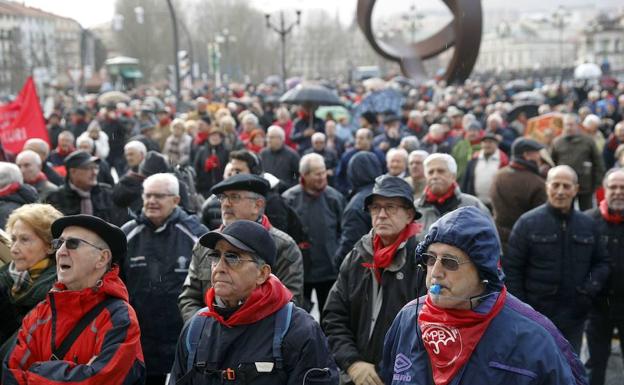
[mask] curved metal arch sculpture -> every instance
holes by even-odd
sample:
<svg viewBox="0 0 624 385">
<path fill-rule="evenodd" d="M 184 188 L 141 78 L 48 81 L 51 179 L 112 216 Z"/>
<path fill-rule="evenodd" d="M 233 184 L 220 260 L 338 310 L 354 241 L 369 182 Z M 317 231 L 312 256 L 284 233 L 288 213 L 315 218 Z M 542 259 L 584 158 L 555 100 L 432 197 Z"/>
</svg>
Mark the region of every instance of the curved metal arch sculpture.
<svg viewBox="0 0 624 385">
<path fill-rule="evenodd" d="M 482 31 L 482 9 L 480 0 L 442 0 L 451 11 L 454 18 L 438 32 L 424 40 L 410 44 L 395 42 L 378 41 L 374 36 L 372 24 L 372 15 L 376 0 L 358 0 L 357 9 L 357 21 L 366 38 L 376 52 L 388 60 L 398 62 L 404 75 L 418 81 L 426 80 L 427 76 L 422 61 L 433 57 L 453 46 L 455 47 L 453 55 L 444 73 L 443 78 L 450 82 L 462 82 L 469 77 L 478 57 Z"/>
</svg>

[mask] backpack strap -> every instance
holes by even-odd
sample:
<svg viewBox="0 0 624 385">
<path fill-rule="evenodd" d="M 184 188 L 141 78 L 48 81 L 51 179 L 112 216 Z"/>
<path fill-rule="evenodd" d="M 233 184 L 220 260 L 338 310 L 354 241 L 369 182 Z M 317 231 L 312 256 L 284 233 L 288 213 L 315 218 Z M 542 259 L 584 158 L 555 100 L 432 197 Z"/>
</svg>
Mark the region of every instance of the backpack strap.
<svg viewBox="0 0 624 385">
<path fill-rule="evenodd" d="M 290 326 L 293 307 L 294 306 L 293 302 L 289 302 L 276 312 L 273 340 L 273 356 L 277 369 L 282 369 L 283 367 L 282 345 L 283 339 L 287 332 Z"/>
<path fill-rule="evenodd" d="M 51 343 L 51 348 L 52 354 L 50 358 L 51 361 L 59 360 L 63 360 L 65 356 L 76 340 L 82 332 L 103 310 L 103 309 L 116 302 L 124 302 L 120 298 L 108 297 L 99 303 L 83 316 L 74 327 L 57 348 L 55 342 L 55 338 L 52 338 Z M 53 296 L 51 296 L 52 302 L 53 300 Z"/>
<path fill-rule="evenodd" d="M 204 327 L 207 321 L 207 317 L 201 316 L 198 314 L 209 310 L 209 307 L 204 307 L 196 312 L 194 316 L 191 319 L 189 327 L 187 331 L 186 339 L 187 359 L 187 372 L 191 372 L 193 368 L 195 359 L 197 354 L 198 347 Z"/>
</svg>

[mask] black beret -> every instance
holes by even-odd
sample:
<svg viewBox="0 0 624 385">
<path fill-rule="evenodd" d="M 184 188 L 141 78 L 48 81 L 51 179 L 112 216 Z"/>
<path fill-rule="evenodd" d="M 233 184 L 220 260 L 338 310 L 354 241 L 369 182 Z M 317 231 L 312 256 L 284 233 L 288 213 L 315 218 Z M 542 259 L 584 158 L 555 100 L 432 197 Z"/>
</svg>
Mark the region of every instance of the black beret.
<svg viewBox="0 0 624 385">
<path fill-rule="evenodd" d="M 54 238 L 59 238 L 66 227 L 75 226 L 87 229 L 97 234 L 110 248 L 113 262 L 119 262 L 125 258 L 127 249 L 127 240 L 123 231 L 118 227 L 105 221 L 100 218 L 90 215 L 81 214 L 77 215 L 65 216 L 54 221 L 51 226 L 51 231 Z"/>
<path fill-rule="evenodd" d="M 409 207 L 414 209 L 415 213 L 414 219 L 419 219 L 422 215 L 416 208 L 414 202 L 412 188 L 404 179 L 397 177 L 385 174 L 375 178 L 375 184 L 372 191 L 365 199 L 365 209 L 367 210 L 368 205 L 371 204 L 375 196 L 378 196 L 390 198 L 401 198 L 407 203 Z"/>
<path fill-rule="evenodd" d="M 534 140 L 528 138 L 520 137 L 515 140 L 512 144 L 511 151 L 513 156 L 520 157 L 523 153 L 527 152 L 540 151 L 544 146 L 538 142 Z"/>
<path fill-rule="evenodd" d="M 250 191 L 265 196 L 270 189 L 270 185 L 268 181 L 262 177 L 252 174 L 238 174 L 224 180 L 212 187 L 211 192 L 213 194 L 218 194 L 225 191 L 236 190 Z"/>
<path fill-rule="evenodd" d="M 165 173 L 170 171 L 170 164 L 165 156 L 155 151 L 149 150 L 144 159 L 141 163 L 139 167 L 139 174 L 147 177 L 157 173 Z"/>
<path fill-rule="evenodd" d="M 77 168 L 84 166 L 91 163 L 98 163 L 99 165 L 100 159 L 92 155 L 85 151 L 79 150 L 80 151 L 75 151 L 70 154 L 66 157 L 64 161 L 66 169 Z"/>
<path fill-rule="evenodd" d="M 261 225 L 255 222 L 246 220 L 238 220 L 229 225 L 224 227 L 221 231 L 215 230 L 205 234 L 199 240 L 200 244 L 210 249 L 214 249 L 216 244 L 219 240 L 224 240 L 237 248 L 248 252 L 253 253 L 270 265 L 274 266 L 277 251 L 274 240 L 267 230 Z"/>
</svg>

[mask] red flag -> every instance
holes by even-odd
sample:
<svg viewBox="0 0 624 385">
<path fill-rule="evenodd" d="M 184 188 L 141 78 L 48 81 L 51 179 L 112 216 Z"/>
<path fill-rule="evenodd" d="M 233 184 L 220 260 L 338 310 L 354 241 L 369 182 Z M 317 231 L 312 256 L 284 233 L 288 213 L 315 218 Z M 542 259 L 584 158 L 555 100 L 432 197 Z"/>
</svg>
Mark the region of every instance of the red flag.
<svg viewBox="0 0 624 385">
<path fill-rule="evenodd" d="M 40 106 L 33 78 L 29 77 L 20 93 L 13 102 L 0 106 L 0 140 L 5 150 L 18 153 L 22 150 L 24 142 L 28 139 L 33 138 L 40 138 L 46 140 L 49 144 L 49 138 L 42 111 Z"/>
</svg>

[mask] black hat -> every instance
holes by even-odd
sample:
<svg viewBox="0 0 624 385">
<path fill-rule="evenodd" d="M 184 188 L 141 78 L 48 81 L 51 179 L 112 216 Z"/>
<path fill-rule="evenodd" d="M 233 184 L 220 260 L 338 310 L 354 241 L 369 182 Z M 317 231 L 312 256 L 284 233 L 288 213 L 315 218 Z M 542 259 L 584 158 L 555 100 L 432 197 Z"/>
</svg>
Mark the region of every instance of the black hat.
<svg viewBox="0 0 624 385">
<path fill-rule="evenodd" d="M 148 151 L 144 159 L 141 163 L 139 167 L 139 174 L 146 176 L 150 176 L 157 173 L 165 173 L 170 171 L 170 166 L 167 158 L 163 155 L 155 151 L 150 150 L 152 151 Z"/>
<path fill-rule="evenodd" d="M 66 227 L 75 226 L 90 230 L 97 234 L 110 248 L 113 262 L 118 262 L 125 258 L 127 249 L 127 240 L 125 234 L 120 228 L 97 217 L 83 214 L 60 217 L 51 224 L 51 231 L 54 238 L 59 238 Z"/>
<path fill-rule="evenodd" d="M 536 151 L 540 151 L 544 146 L 538 142 L 534 140 L 527 138 L 522 137 L 516 139 L 513 143 L 511 148 L 512 156 L 519 157 L 526 152 Z"/>
<path fill-rule="evenodd" d="M 274 266 L 277 251 L 274 240 L 267 230 L 261 225 L 255 222 L 246 220 L 238 220 L 229 225 L 224 227 L 221 231 L 215 230 L 205 234 L 199 240 L 200 244 L 208 248 L 213 249 L 218 241 L 223 239 L 237 248 L 249 252 L 253 253 L 270 265 Z"/>
<path fill-rule="evenodd" d="M 260 176 L 252 174 L 238 174 L 224 180 L 212 187 L 211 192 L 213 194 L 217 194 L 231 190 L 237 190 L 250 191 L 265 196 L 270 189 L 270 185 L 267 180 Z"/>
<path fill-rule="evenodd" d="M 84 166 L 91 163 L 100 163 L 100 159 L 92 155 L 85 151 L 79 150 L 80 151 L 75 151 L 70 154 L 66 157 L 64 161 L 66 169 L 77 168 Z"/>
<path fill-rule="evenodd" d="M 407 202 L 409 206 L 414 209 L 415 213 L 414 219 L 419 219 L 422 215 L 416 208 L 414 204 L 412 188 L 404 179 L 398 177 L 387 175 L 381 175 L 375 179 L 375 184 L 372 191 L 365 199 L 365 210 L 372 201 L 375 196 L 379 196 L 391 198 L 396 197 L 401 198 Z"/>
<path fill-rule="evenodd" d="M 481 138 L 481 141 L 488 140 L 493 140 L 497 142 L 499 142 L 499 139 L 494 133 L 488 132 Z"/>
<path fill-rule="evenodd" d="M 400 121 L 401 117 L 397 115 L 394 111 L 386 111 L 382 116 L 382 121 L 384 124 L 393 122 Z"/>
<path fill-rule="evenodd" d="M 371 111 L 366 111 L 361 114 L 361 118 L 365 119 L 368 122 L 372 124 L 377 124 L 377 117 L 375 113 Z"/>
<path fill-rule="evenodd" d="M 86 110 L 84 108 L 80 107 L 74 109 L 73 113 L 80 116 L 86 116 Z"/>
</svg>

